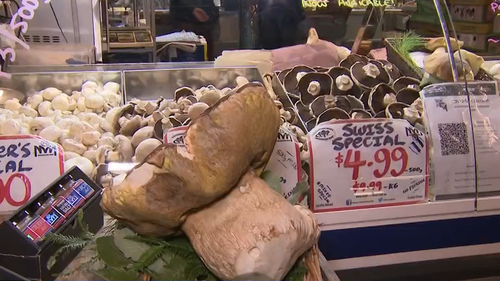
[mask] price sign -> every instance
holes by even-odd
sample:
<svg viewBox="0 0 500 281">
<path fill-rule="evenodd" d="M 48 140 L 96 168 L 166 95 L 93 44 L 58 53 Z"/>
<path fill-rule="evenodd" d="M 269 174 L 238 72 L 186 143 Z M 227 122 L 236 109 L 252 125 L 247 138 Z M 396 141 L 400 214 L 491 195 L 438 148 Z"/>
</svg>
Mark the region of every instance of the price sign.
<svg viewBox="0 0 500 281">
<path fill-rule="evenodd" d="M 276 144 L 274 150 L 266 167 L 272 174 L 277 176 L 280 178 L 283 195 L 287 200 L 294 193 L 294 189 L 301 178 L 300 151 L 298 142 L 293 133 L 283 128 L 280 128 Z"/>
<path fill-rule="evenodd" d="M 58 145 L 35 136 L 21 135 L 16 136 L 0 136 L 0 213 L 13 211 L 27 202 L 41 191 L 64 172 L 64 165 L 62 148 Z"/>
<path fill-rule="evenodd" d="M 30 48 L 28 44 L 16 36 L 17 32 L 24 34 L 28 31 L 28 21 L 34 18 L 35 11 L 40 5 L 39 0 L 22 0 L 16 13 L 13 14 L 10 22 L 9 26 L 12 31 L 8 30 L 5 26 L 0 26 L 0 33 L 2 37 L 7 41 L 12 41 L 14 46 L 5 48 L 6 49 L 0 49 L 0 56 L 6 63 L 8 59 L 12 62 L 14 62 L 16 58 L 16 53 L 14 48 L 16 44 L 18 44 L 28 51 Z M 10 78 L 11 75 L 3 71 L 0 65 L 0 77 Z M 46 4 L 50 3 L 50 0 L 44 0 L 45 5 Z"/>
<path fill-rule="evenodd" d="M 164 137 L 164 143 L 171 143 L 171 144 L 184 146 L 184 137 L 186 132 L 188 128 L 188 126 L 182 126 L 178 127 L 172 128 L 168 130 Z"/>
<path fill-rule="evenodd" d="M 311 157 L 311 177 L 312 203 L 313 211 L 318 212 L 398 205 L 415 203 L 426 199 L 428 186 L 428 147 L 427 140 L 424 134 L 413 127 L 405 120 L 373 119 L 360 119 L 362 120 L 335 121 L 321 124 L 309 133 L 309 149 Z"/>
</svg>

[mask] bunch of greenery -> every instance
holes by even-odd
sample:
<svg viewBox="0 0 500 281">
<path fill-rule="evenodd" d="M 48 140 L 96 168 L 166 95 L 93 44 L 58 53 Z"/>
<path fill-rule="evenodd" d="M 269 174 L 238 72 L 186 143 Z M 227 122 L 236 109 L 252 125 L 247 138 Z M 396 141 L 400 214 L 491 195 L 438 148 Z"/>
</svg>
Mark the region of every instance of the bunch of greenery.
<svg viewBox="0 0 500 281">
<path fill-rule="evenodd" d="M 403 59 L 414 71 L 422 76 L 424 72 L 415 63 L 411 57 L 409 53 L 421 49 L 425 44 L 426 40 L 417 34 L 411 31 L 396 35 L 393 41 L 393 45 L 395 50 Z"/>
<path fill-rule="evenodd" d="M 50 234 L 46 239 L 63 246 L 51 258 L 48 263 L 49 268 L 53 266 L 57 258 L 77 249 L 82 249 L 88 245 L 93 251 L 91 260 L 82 264 L 74 270 L 64 275 L 68 275 L 81 270 L 90 270 L 104 280 L 141 280 L 143 275 L 147 275 L 153 280 L 219 280 L 208 269 L 196 253 L 189 240 L 185 235 L 168 239 L 151 238 L 138 235 L 128 228 L 116 222 L 103 231 L 104 235 L 99 237 L 89 231 L 87 225 L 83 219 L 83 213 L 79 211 L 77 220 L 82 232 L 79 237 L 66 236 L 59 234 Z M 290 281 L 302 281 L 307 271 L 300 258 L 284 279 Z M 307 195 L 309 190 L 307 182 L 300 182 L 296 186 L 292 195 L 288 199 L 290 203 L 297 204 L 299 199 Z M 267 171 L 262 176 L 266 183 L 276 191 L 283 195 L 280 182 L 280 178 Z M 98 269 L 93 269 L 98 262 L 105 266 Z"/>
</svg>

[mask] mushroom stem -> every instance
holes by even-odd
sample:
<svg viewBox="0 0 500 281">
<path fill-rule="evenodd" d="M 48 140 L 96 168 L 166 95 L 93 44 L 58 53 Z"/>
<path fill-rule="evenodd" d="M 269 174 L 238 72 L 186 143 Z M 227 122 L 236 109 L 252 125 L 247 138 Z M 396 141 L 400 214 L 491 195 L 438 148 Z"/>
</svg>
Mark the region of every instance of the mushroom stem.
<svg viewBox="0 0 500 281">
<path fill-rule="evenodd" d="M 389 93 L 385 94 L 385 95 L 383 99 L 384 106 L 387 106 L 395 102 L 396 102 L 397 98 L 396 100 L 396 95 L 392 93 Z"/>
<path fill-rule="evenodd" d="M 380 71 L 377 66 L 371 63 L 368 63 L 368 64 L 362 67 L 362 68 L 364 72 L 365 76 L 373 78 L 375 78 L 380 75 Z"/>
<path fill-rule="evenodd" d="M 311 81 L 307 89 L 307 92 L 312 95 L 315 96 L 319 94 L 321 90 L 321 86 L 319 82 L 317 81 Z"/>
<path fill-rule="evenodd" d="M 336 87 L 342 91 L 346 91 L 350 90 L 353 86 L 353 83 L 349 76 L 345 75 L 340 75 L 335 79 Z"/>
<path fill-rule="evenodd" d="M 306 72 L 299 72 L 296 74 L 296 78 L 297 82 L 300 81 L 301 78 L 306 74 L 308 73 Z"/>
</svg>

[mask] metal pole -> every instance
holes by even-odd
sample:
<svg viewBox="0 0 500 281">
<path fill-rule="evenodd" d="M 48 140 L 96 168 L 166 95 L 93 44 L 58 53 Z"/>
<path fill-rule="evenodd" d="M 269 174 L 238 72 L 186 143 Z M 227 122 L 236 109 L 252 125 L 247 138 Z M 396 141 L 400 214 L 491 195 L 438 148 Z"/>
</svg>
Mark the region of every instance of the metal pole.
<svg viewBox="0 0 500 281">
<path fill-rule="evenodd" d="M 258 0 L 239 0 L 239 26 L 240 36 L 239 41 L 240 45 L 240 49 L 254 49 L 259 47 L 258 34 L 259 34 L 258 15 Z"/>
<path fill-rule="evenodd" d="M 450 37 L 447 25 L 447 22 L 444 16 L 440 1 L 441 0 L 434 0 L 434 2 L 439 19 L 442 27 L 443 35 L 446 41 L 448 53 L 450 61 L 452 73 L 455 82 L 458 82 L 459 78 L 458 72 L 457 69 L 455 62 L 452 46 L 450 41 Z"/>
</svg>

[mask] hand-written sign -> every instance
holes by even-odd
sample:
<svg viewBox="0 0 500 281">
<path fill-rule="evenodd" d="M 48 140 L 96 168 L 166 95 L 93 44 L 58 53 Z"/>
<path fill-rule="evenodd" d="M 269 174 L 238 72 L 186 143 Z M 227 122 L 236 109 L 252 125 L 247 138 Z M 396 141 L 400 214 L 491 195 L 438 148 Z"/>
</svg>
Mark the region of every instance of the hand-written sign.
<svg viewBox="0 0 500 281">
<path fill-rule="evenodd" d="M 4 27 L 0 26 L 0 34 L 4 38 L 11 40 L 16 44 L 20 45 L 27 50 L 30 49 L 29 45 L 15 35 L 19 29 L 21 34 L 25 34 L 28 30 L 28 25 L 27 21 L 33 19 L 36 10 L 39 6 L 39 0 L 22 0 L 19 8 L 16 13 L 12 17 L 10 23 L 10 28 L 14 31 L 12 33 Z M 14 62 L 16 58 L 16 53 L 14 48 L 8 47 L 4 49 L 0 49 L 0 56 L 6 63 L 8 58 L 12 62 Z M 0 65 L 0 77 L 10 78 L 11 75 L 3 71 Z M 44 3 L 46 4 L 50 3 L 51 0 L 45 0 Z"/>
<path fill-rule="evenodd" d="M 268 170 L 274 175 L 280 178 L 280 180 L 283 196 L 287 199 L 294 194 L 294 189 L 299 181 L 301 180 L 302 172 L 300 156 L 300 151 L 298 142 L 293 133 L 283 128 L 280 128 L 274 149 L 266 168 Z"/>
<path fill-rule="evenodd" d="M 280 128 L 274 149 L 266 168 L 268 170 L 274 175 L 279 176 L 284 198 L 287 198 L 293 195 L 297 183 L 300 182 L 302 176 L 301 172 L 302 172 L 299 147 L 298 142 L 293 134 L 289 131 L 283 128 Z M 184 137 L 188 127 L 188 125 L 169 129 L 165 135 L 164 142 L 181 146 L 184 146 Z"/>
<path fill-rule="evenodd" d="M 373 6 L 374 7 L 385 7 L 394 5 L 394 0 L 338 0 L 338 5 L 341 7 L 348 7 L 353 8 Z"/>
<path fill-rule="evenodd" d="M 0 212 L 12 211 L 23 205 L 36 195 L 64 172 L 64 166 L 62 148 L 58 145 L 47 141 L 36 136 L 20 135 L 16 136 L 0 136 Z"/>
<path fill-rule="evenodd" d="M 427 140 L 424 134 L 413 127 L 406 120 L 372 119 L 360 119 L 362 120 L 336 121 L 321 124 L 309 133 L 309 149 L 311 157 L 311 177 L 312 203 L 313 210 L 317 212 L 415 203 L 426 199 L 428 184 L 428 149 Z"/>
</svg>

